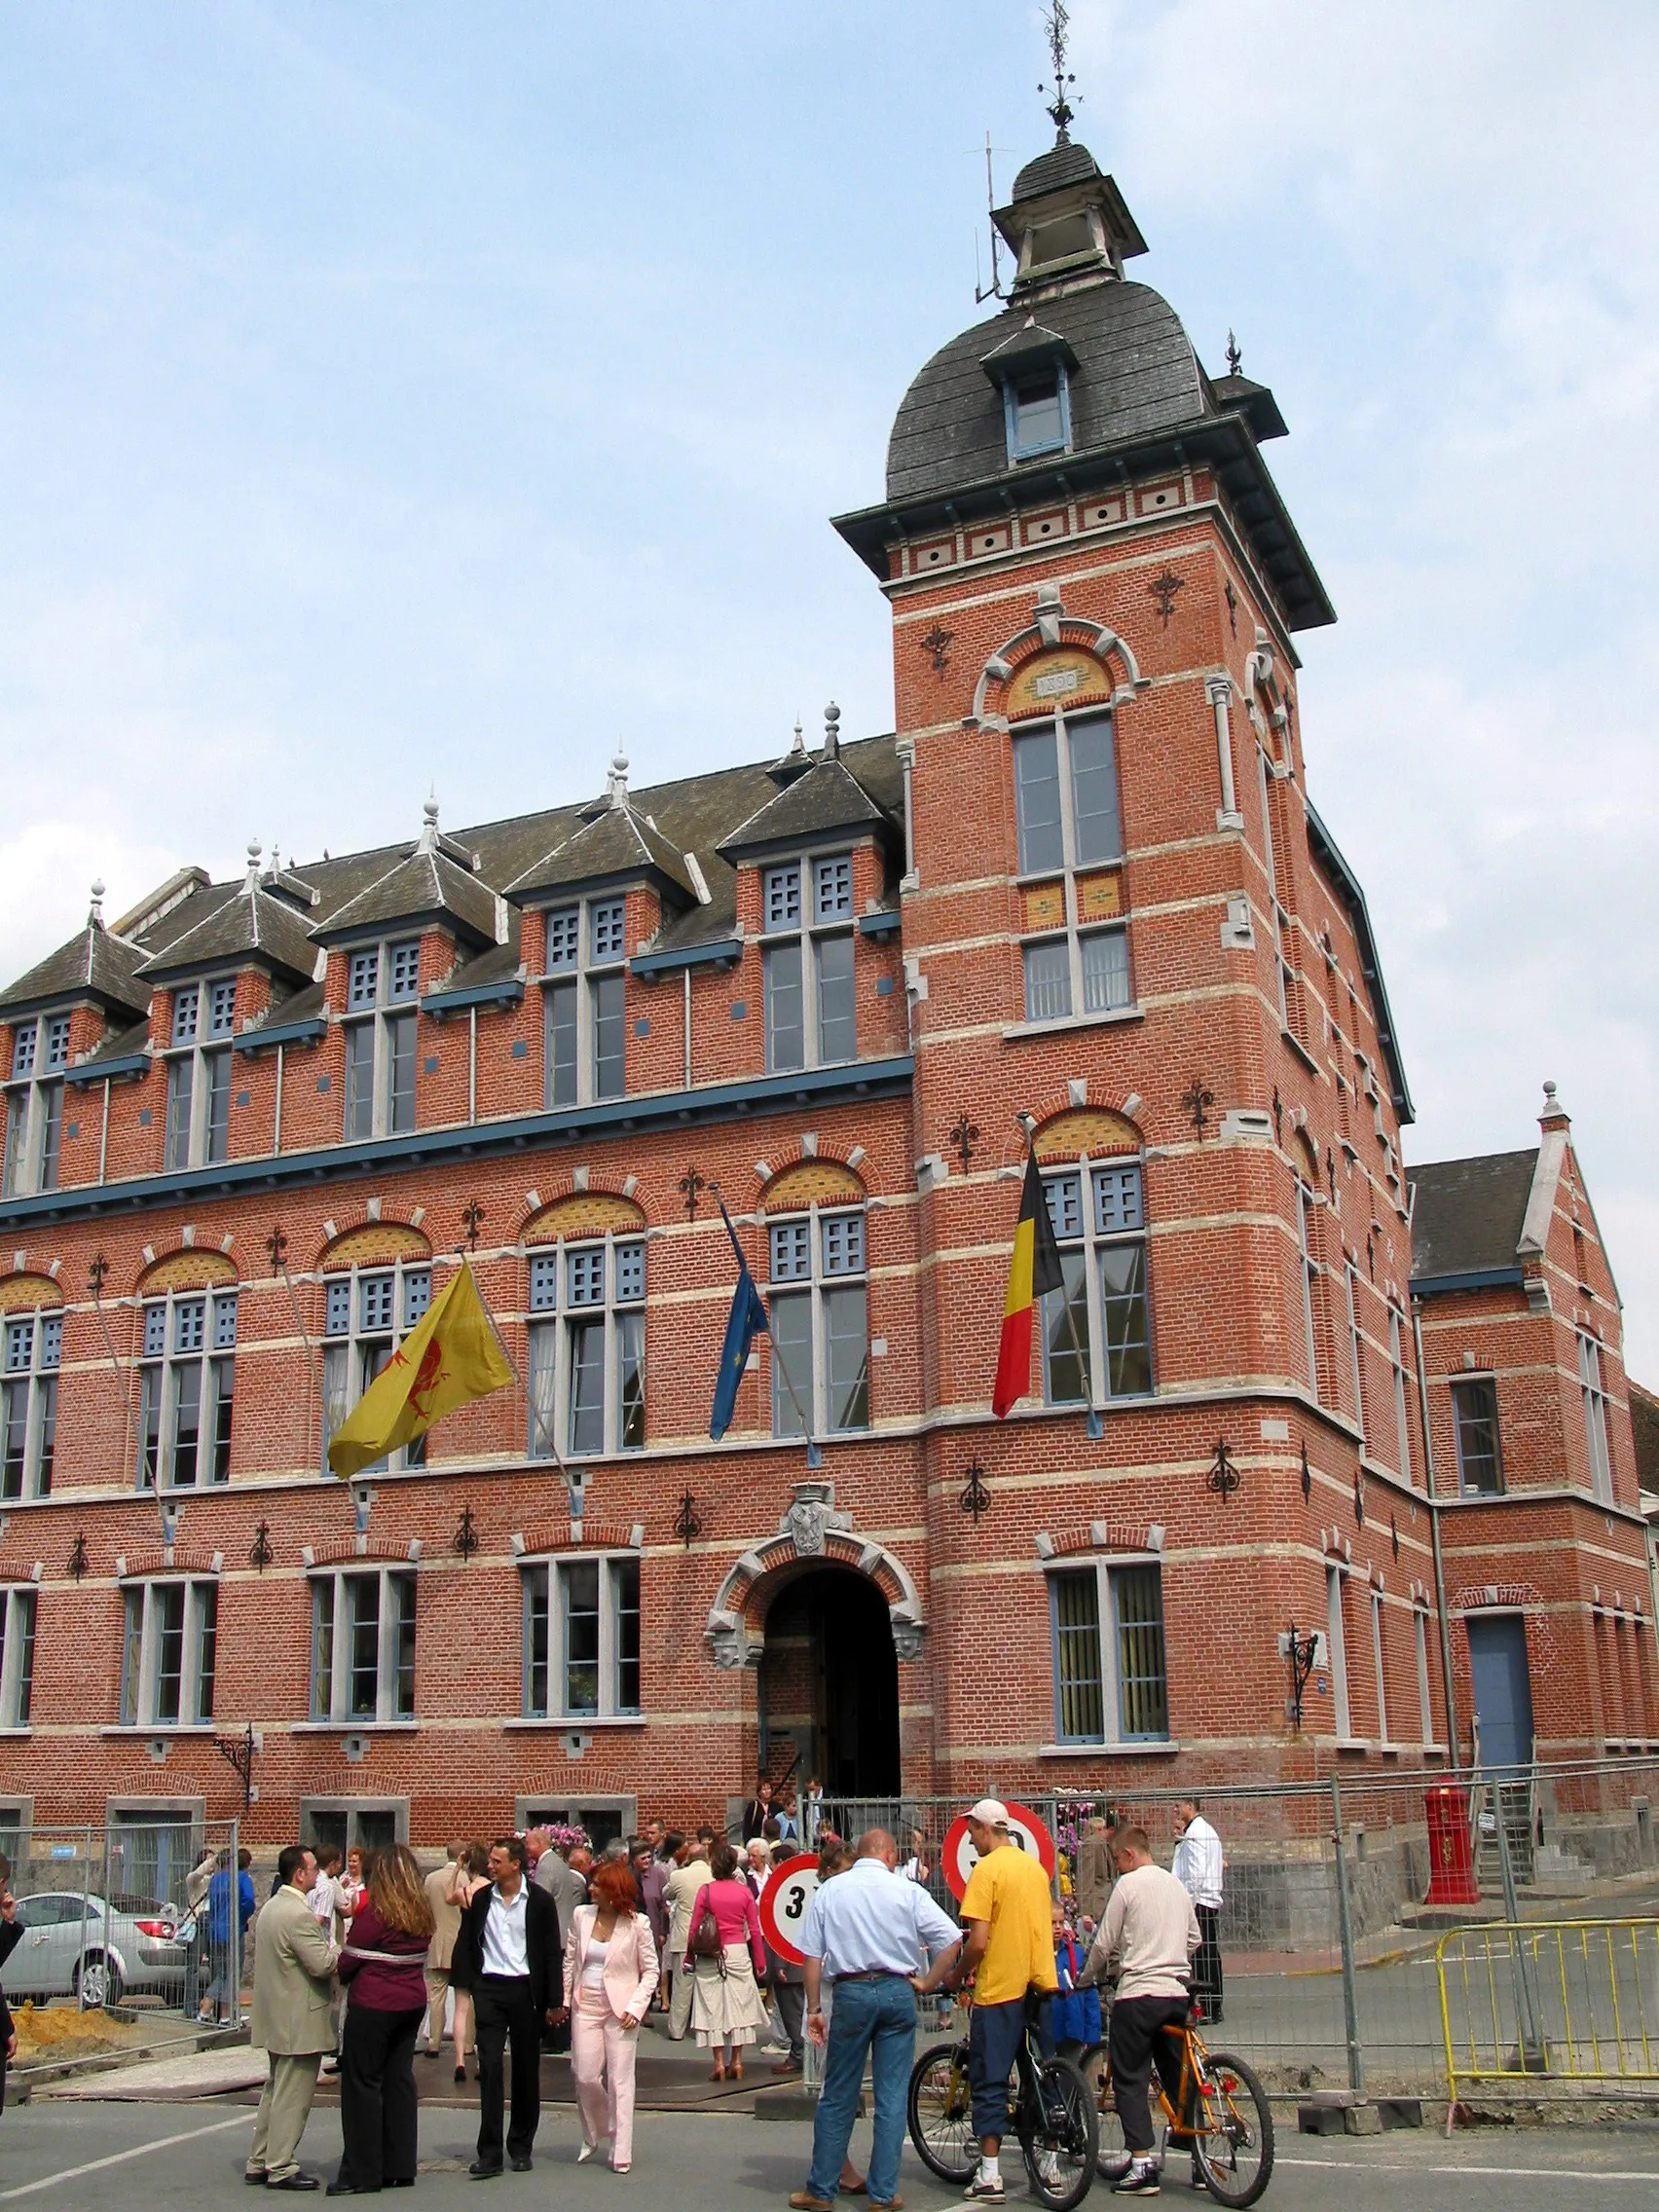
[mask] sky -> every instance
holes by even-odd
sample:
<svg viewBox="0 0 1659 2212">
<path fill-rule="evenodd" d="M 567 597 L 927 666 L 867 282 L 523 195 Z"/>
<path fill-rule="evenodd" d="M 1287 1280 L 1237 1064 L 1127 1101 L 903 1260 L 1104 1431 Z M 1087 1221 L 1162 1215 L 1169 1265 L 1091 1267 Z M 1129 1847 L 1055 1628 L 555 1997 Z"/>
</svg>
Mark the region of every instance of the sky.
<svg viewBox="0 0 1659 2212">
<path fill-rule="evenodd" d="M 972 320 L 989 131 L 999 188 L 1051 137 L 1036 86 L 1048 70 L 1036 0 L 710 0 L 559 1 L 5 0 L 0 52 L 0 974 L 17 975 L 81 925 L 95 874 L 112 918 L 184 862 L 236 872 L 250 836 L 298 859 L 414 835 L 429 786 L 453 828 L 597 793 L 619 743 L 638 785 L 772 752 L 835 698 L 850 735 L 893 726 L 888 608 L 827 517 L 878 500 L 891 416 L 925 358 Z M 1418 1116 L 1409 1161 L 1530 1146 L 1546 1076 L 1558 1082 L 1625 1303 L 1630 1368 L 1658 1385 L 1659 647 L 1645 468 L 1659 440 L 1659 10 L 1638 1 L 1073 0 L 1078 137 L 1116 177 L 1152 249 L 1131 273 L 1168 297 L 1212 371 L 1235 330 L 1247 374 L 1272 386 L 1292 433 L 1266 454 L 1342 619 L 1300 640 L 1302 723 L 1312 797 L 1365 884 Z"/>
</svg>

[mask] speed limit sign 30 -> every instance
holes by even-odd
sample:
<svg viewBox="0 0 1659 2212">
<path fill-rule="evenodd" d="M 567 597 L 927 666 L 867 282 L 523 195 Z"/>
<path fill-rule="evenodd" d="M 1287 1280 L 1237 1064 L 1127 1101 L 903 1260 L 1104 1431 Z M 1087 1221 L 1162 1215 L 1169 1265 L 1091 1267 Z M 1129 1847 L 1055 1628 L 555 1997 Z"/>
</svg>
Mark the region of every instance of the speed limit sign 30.
<svg viewBox="0 0 1659 2212">
<path fill-rule="evenodd" d="M 1055 1872 L 1056 1857 L 1053 1837 L 1040 1816 L 1021 1804 L 1007 1802 L 1010 1844 L 1037 1858 L 1051 1884 Z M 958 1817 L 946 1833 L 941 1852 L 942 1871 L 952 1895 L 960 1902 L 966 1890 L 968 1880 L 979 1856 L 971 1839 L 966 1815 Z"/>
<path fill-rule="evenodd" d="M 802 1966 L 804 1957 L 796 1941 L 819 1883 L 818 1855 L 809 1853 L 789 1859 L 774 1873 L 759 1900 L 758 1915 L 765 1940 L 778 1955 L 792 1965 Z"/>
</svg>

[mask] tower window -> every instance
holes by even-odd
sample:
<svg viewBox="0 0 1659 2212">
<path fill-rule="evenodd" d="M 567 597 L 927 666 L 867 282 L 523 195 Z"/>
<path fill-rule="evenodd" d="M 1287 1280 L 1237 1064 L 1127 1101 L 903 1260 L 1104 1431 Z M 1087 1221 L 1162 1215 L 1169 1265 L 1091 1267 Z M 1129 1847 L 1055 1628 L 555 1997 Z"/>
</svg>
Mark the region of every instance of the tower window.
<svg viewBox="0 0 1659 2212">
<path fill-rule="evenodd" d="M 1016 461 L 1068 448 L 1070 441 L 1069 381 L 1063 364 L 1056 364 L 1009 378 L 1004 385 L 1006 428 L 1010 461 Z"/>
</svg>

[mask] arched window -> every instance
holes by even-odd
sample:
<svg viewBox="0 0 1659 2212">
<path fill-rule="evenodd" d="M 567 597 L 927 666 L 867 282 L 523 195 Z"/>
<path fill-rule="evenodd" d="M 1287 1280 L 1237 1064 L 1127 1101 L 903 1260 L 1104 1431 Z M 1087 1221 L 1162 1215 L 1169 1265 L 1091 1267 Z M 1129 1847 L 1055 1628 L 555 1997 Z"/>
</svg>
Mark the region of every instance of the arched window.
<svg viewBox="0 0 1659 2212">
<path fill-rule="evenodd" d="M 11 1500 L 44 1496 L 50 1493 L 55 1455 L 58 1378 L 61 1355 L 63 1319 L 60 1310 L 34 1309 L 5 1315 L 0 1371 L 0 1499 Z"/>
<path fill-rule="evenodd" d="M 529 1253 L 530 1329 L 530 1457 L 590 1459 L 643 1448 L 645 1441 L 645 1244 L 637 1228 L 563 1238 Z"/>
<path fill-rule="evenodd" d="M 1043 1323 L 1044 1395 L 1049 1404 L 1084 1403 L 1099 1406 L 1124 1398 L 1148 1395 L 1153 1388 L 1148 1255 L 1142 1168 L 1139 1160 L 1091 1161 L 1086 1153 L 1071 1166 L 1044 1173 L 1045 1194 L 1061 1259 L 1066 1287 L 1045 1298 Z"/>
<path fill-rule="evenodd" d="M 772 1359 L 772 1425 L 774 1436 L 818 1436 L 868 1428 L 869 1407 L 866 1215 L 863 1207 L 827 1206 L 813 1200 L 804 1212 L 768 1220 L 768 1267 Z"/>
<path fill-rule="evenodd" d="M 387 1265 L 354 1264 L 347 1271 L 324 1277 L 324 1399 L 322 1448 L 325 1467 L 329 1443 L 367 1388 L 387 1366 L 398 1345 L 425 1314 L 432 1296 L 430 1259 L 424 1255 L 411 1258 L 400 1256 Z M 414 1467 L 425 1464 L 426 1438 L 416 1437 L 376 1466 Z"/>
<path fill-rule="evenodd" d="M 1132 991 L 1119 877 L 1088 872 L 1114 869 L 1124 857 L 1113 720 L 1109 709 L 1056 711 L 1042 721 L 1016 724 L 1012 735 L 1019 876 L 1023 903 L 1022 940 L 1025 1019 L 1047 1021 L 1106 1013 L 1130 1004 Z"/>
<path fill-rule="evenodd" d="M 205 1725 L 212 1722 L 217 1633 L 217 1581 L 207 1578 L 166 1577 L 130 1583 L 124 1589 L 124 1625 L 120 1710 L 121 1726 L 145 1728 Z"/>
</svg>

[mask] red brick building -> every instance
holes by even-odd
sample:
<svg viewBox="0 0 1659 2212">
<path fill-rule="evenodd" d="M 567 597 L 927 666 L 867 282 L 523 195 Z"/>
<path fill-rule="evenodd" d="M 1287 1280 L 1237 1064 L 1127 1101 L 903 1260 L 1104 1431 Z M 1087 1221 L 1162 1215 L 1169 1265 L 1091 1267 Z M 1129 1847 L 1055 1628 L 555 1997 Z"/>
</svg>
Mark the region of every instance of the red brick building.
<svg viewBox="0 0 1659 2212">
<path fill-rule="evenodd" d="M 1124 266 L 1146 249 L 1122 196 L 1063 136 L 997 216 L 1019 274 L 1005 310 L 946 346 L 899 411 L 880 504 L 836 524 L 893 608 L 897 732 L 301 866 L 254 848 L 243 882 L 184 870 L 133 913 L 88 928 L 4 993 L 0 1807 L 16 1824 L 237 1810 L 241 1788 L 212 1740 L 257 1729 L 255 1828 L 425 1842 L 542 1807 L 621 1827 L 741 1793 L 757 1762 L 822 1773 L 833 1793 L 976 1793 L 1302 1776 L 1443 1758 L 1471 1716 L 1468 1636 L 1521 1617 L 1541 1751 L 1659 1738 L 1617 1301 L 1561 1117 L 1506 1180 L 1502 1161 L 1420 1171 L 1449 1257 L 1417 1255 L 1401 1127 L 1408 1094 L 1363 894 L 1309 797 L 1294 637 L 1333 612 L 1261 456 L 1284 432 L 1272 392 L 1202 369 L 1173 311 Z M 348 1488 L 324 1473 L 330 1430 L 467 1249 L 521 1381 Z M 1031 1130 L 1062 1248 L 1028 1397 L 1005 1423 L 987 1413 L 1018 1182 Z M 716 1188 L 770 1307 L 728 1435 L 707 1436 L 735 1265 Z M 1288 1713 L 1292 1627 L 1326 1640 L 1300 1724 Z M 1495 1390 L 1501 1495 L 1482 1463 L 1468 1378 Z M 1502 1188 L 1466 1240 L 1455 1185 L 1482 1166 Z M 1593 1345 L 1602 1456 L 1588 1446 L 1575 1364 Z"/>
</svg>

